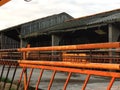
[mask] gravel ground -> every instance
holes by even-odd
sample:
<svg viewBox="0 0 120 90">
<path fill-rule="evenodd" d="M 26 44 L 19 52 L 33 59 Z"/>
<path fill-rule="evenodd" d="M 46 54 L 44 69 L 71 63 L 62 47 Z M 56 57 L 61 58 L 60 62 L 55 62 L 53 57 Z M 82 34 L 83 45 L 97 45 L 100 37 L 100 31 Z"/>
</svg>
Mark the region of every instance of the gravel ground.
<svg viewBox="0 0 120 90">
<path fill-rule="evenodd" d="M 87 85 L 86 90 L 106 90 L 108 83 L 109 85 L 110 78 L 100 77 L 96 76 L 92 76 L 89 81 Z M 72 74 L 72 75 L 66 90 L 81 90 L 83 83 L 86 77 L 86 75 L 78 74 Z M 67 77 L 67 73 L 61 72 L 57 72 L 53 83 L 51 89 L 52 90 L 62 90 L 63 87 L 66 79 Z M 52 75 L 52 71 L 49 71 L 45 70 L 42 77 L 39 87 L 39 88 L 43 90 L 47 90 L 48 85 L 51 77 Z M 30 86 L 35 87 L 38 78 L 40 73 L 40 70 L 36 69 L 34 69 L 34 74 L 33 72 L 32 77 L 30 82 Z M 111 90 L 120 90 L 120 80 L 116 80 L 114 84 L 113 85 Z M 15 76 L 15 80 L 18 80 L 20 76 L 21 69 L 19 67 L 19 70 L 18 68 Z M 11 79 L 13 74 L 14 68 L 12 68 L 9 73 L 9 79 Z M 6 72 L 8 68 L 5 68 L 5 70 L 3 74 L 4 78 L 5 77 L 7 72 Z M 1 71 L 2 67 L 0 67 L 0 74 L 2 70 Z M 29 69 L 28 72 L 29 74 Z"/>
</svg>

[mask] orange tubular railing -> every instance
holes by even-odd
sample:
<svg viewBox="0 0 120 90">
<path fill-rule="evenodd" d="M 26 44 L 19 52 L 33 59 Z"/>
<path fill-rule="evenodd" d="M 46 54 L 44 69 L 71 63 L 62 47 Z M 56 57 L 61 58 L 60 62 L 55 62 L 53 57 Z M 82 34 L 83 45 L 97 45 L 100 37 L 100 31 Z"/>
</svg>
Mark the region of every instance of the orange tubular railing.
<svg viewBox="0 0 120 90">
<path fill-rule="evenodd" d="M 19 65 L 24 65 L 22 64 L 29 65 L 34 65 L 38 66 L 39 65 L 50 66 L 65 67 L 81 68 L 94 69 L 100 69 L 115 70 L 120 70 L 120 64 L 116 64 L 102 63 L 77 63 L 65 62 L 61 62 L 53 61 L 55 62 L 51 61 L 31 61 L 23 60 L 21 61 L 22 60 L 18 61 Z"/>
<path fill-rule="evenodd" d="M 105 48 L 119 48 L 120 47 L 120 43 L 118 42 L 113 42 L 109 43 L 104 43 L 90 44 L 76 45 L 60 46 L 46 47 L 42 47 L 28 48 L 21 48 L 17 50 L 21 52 L 34 51 L 58 51 L 71 50 L 80 50 L 85 49 L 83 50 L 88 49 L 98 49 L 102 48 L 100 49 Z"/>
<path fill-rule="evenodd" d="M 34 72 L 34 69 L 40 69 L 40 73 L 39 73 L 38 77 L 34 90 L 39 90 L 39 86 L 44 72 L 46 70 L 52 70 L 53 72 L 50 81 L 48 85 L 47 90 L 51 90 L 51 88 L 55 78 L 57 72 L 66 72 L 69 74 L 68 75 L 65 82 L 63 87 L 62 90 L 66 90 L 69 83 L 71 77 L 73 73 L 83 74 L 87 75 L 84 82 L 82 88 L 79 90 L 85 90 L 87 85 L 89 81 L 91 76 L 95 75 L 97 76 L 110 77 L 111 79 L 107 88 L 105 89 L 107 90 L 111 90 L 113 84 L 115 80 L 115 79 L 120 78 L 120 55 L 119 57 L 120 53 L 119 52 L 120 44 L 119 42 L 115 42 L 113 43 L 103 43 L 91 44 L 75 45 L 63 46 L 43 47 L 37 47 L 33 48 L 27 47 L 29 48 L 10 49 L 5 49 L 0 50 L 0 65 L 2 65 L 0 76 L 0 81 L 2 81 L 2 77 L 4 76 L 5 78 L 4 83 L 2 87 L 2 90 L 5 90 L 6 82 L 7 78 L 9 78 L 9 74 L 11 69 L 11 67 L 15 67 L 13 75 L 12 73 L 11 84 L 8 90 L 11 90 L 13 82 L 14 82 L 17 68 L 19 67 L 19 69 L 22 68 L 22 69 L 17 85 L 16 90 L 19 90 L 22 80 L 23 77 L 24 81 L 24 90 L 29 90 L 29 88 L 32 76 Z M 4 75 L 6 65 L 8 68 L 6 75 Z M 28 68 L 30 69 L 28 73 Z M 37 60 L 35 59 L 38 58 Z"/>
</svg>

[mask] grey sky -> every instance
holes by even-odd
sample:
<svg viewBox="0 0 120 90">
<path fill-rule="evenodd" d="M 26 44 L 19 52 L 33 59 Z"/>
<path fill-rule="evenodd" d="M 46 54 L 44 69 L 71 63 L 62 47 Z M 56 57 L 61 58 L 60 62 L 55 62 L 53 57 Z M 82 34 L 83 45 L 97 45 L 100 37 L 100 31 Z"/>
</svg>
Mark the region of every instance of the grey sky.
<svg viewBox="0 0 120 90">
<path fill-rule="evenodd" d="M 26 2 L 23 0 L 11 0 L 11 1 L 3 6 L 0 7 L 0 30 L 6 28 L 13 26 L 30 21 L 36 19 L 48 16 L 55 14 L 62 13 L 60 12 L 65 12 L 76 18 L 88 15 L 90 15 L 102 12 L 111 10 L 120 8 L 120 0 L 33 0 L 30 2 Z"/>
</svg>

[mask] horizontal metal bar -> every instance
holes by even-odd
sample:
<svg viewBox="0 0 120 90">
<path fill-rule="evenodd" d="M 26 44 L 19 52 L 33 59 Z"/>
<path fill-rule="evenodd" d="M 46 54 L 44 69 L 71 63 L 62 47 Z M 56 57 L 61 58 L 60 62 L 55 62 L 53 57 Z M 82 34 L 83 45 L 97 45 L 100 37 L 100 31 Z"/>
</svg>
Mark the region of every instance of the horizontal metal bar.
<svg viewBox="0 0 120 90">
<path fill-rule="evenodd" d="M 120 70 L 120 64 L 116 64 L 104 63 L 80 63 L 66 62 L 50 61 L 31 61 L 27 60 L 29 61 L 25 60 L 19 60 L 18 63 L 21 64 L 37 65 L 42 65 L 51 66 L 55 66 L 68 67 L 81 68 L 89 68 L 102 69 L 115 70 Z"/>
<path fill-rule="evenodd" d="M 19 64 L 19 66 L 29 68 L 35 68 L 40 69 L 53 70 L 67 72 L 78 73 L 83 74 L 87 74 L 100 76 L 113 77 L 120 78 L 120 73 L 107 71 L 103 71 L 91 70 L 80 69 L 72 68 L 58 67 L 49 66 L 35 65 L 23 64 Z"/>
<path fill-rule="evenodd" d="M 32 61 L 26 60 L 12 61 L 6 61 L 2 60 L 1 59 L 0 64 L 7 65 L 12 65 L 13 66 L 21 64 L 37 65 L 41 65 L 52 66 L 67 67 L 69 67 L 73 68 L 71 67 L 76 68 L 90 68 L 93 69 L 91 68 L 100 69 L 115 70 L 120 70 L 120 64 L 116 64 L 104 63 L 78 63 L 68 62 L 64 62 L 50 61 Z"/>
<path fill-rule="evenodd" d="M 80 50 L 85 49 L 92 49 L 105 48 L 119 48 L 120 47 L 120 43 L 118 42 L 111 42 L 109 43 L 100 43 L 92 44 L 88 44 L 74 45 L 60 46 L 44 47 L 40 47 L 28 48 L 19 48 L 18 50 L 19 52 L 30 51 L 50 51 L 54 50 L 58 51 L 65 50 L 78 50 L 82 49 Z"/>
<path fill-rule="evenodd" d="M 18 61 L 14 60 L 0 60 L 0 65 L 5 65 L 18 66 L 18 64 L 19 66 Z"/>
<path fill-rule="evenodd" d="M 0 49 L 0 52 L 17 52 L 19 50 L 16 48 L 12 49 Z"/>
</svg>

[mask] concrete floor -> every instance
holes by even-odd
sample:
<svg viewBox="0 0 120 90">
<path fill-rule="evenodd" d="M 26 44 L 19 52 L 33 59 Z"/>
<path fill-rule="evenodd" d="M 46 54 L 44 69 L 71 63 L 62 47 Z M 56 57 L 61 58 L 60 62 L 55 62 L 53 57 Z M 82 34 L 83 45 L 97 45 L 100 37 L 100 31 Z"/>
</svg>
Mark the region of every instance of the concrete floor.
<svg viewBox="0 0 120 90">
<path fill-rule="evenodd" d="M 90 79 L 90 80 L 87 85 L 86 90 L 106 90 L 108 84 L 110 80 L 110 78 L 100 77 L 96 76 L 92 76 Z M 67 90 L 81 90 L 83 83 L 86 77 L 86 75 L 78 74 L 73 74 L 71 77 L 71 78 L 67 87 Z M 62 90 L 66 79 L 67 77 L 67 73 L 61 72 L 57 72 L 55 78 L 55 79 L 52 85 L 51 90 Z M 39 88 L 43 90 L 47 90 L 48 85 L 51 77 L 52 75 L 52 71 L 49 71 L 45 70 L 43 74 L 43 76 L 40 83 Z M 33 72 L 32 77 L 30 82 L 30 86 L 35 87 L 37 82 L 38 76 L 39 78 L 40 70 L 36 69 L 34 69 L 34 74 Z M 116 80 L 111 90 L 120 90 L 120 80 Z M 15 80 L 18 80 L 20 76 L 21 69 L 19 67 L 19 70 L 18 68 L 15 76 Z M 9 79 L 11 79 L 13 74 L 14 69 L 13 67 L 10 71 L 9 75 Z M 4 78 L 6 76 L 7 70 L 9 68 L 5 68 L 5 70 L 3 74 Z M 1 72 L 2 67 L 0 65 L 0 74 Z M 29 69 L 28 72 L 29 74 Z"/>
</svg>

